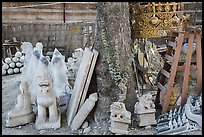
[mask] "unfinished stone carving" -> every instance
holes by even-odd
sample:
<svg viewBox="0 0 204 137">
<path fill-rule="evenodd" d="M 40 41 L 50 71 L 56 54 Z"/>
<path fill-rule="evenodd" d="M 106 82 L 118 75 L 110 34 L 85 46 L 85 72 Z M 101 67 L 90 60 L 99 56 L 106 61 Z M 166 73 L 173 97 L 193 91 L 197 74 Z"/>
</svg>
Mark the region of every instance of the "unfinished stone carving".
<svg viewBox="0 0 204 137">
<path fill-rule="evenodd" d="M 69 101 L 71 94 L 72 88 L 70 84 L 69 83 L 68 78 L 66 74 L 68 70 L 67 69 L 65 62 L 65 58 L 56 48 L 53 53 L 52 59 L 50 64 L 51 68 L 52 75 L 53 81 L 53 87 L 56 94 L 60 99 L 60 104 L 59 104 L 61 109 L 65 110 L 67 109 L 67 105 Z"/>
<path fill-rule="evenodd" d="M 60 52 L 55 48 L 52 58 L 51 63 L 51 68 L 53 80 L 53 87 L 55 92 L 57 96 L 64 96 L 69 93 L 70 95 L 71 93 L 71 87 L 69 83 L 68 84 L 68 79 L 66 74 L 67 72 L 66 64 L 65 63 L 64 58 Z"/>
<path fill-rule="evenodd" d="M 28 64 L 27 63 L 26 75 L 27 76 L 25 76 L 27 80 L 29 85 L 31 85 L 32 82 L 34 78 L 33 77 L 35 76 L 36 70 L 38 63 L 39 60 L 42 56 L 42 48 L 43 48 L 42 44 L 38 43 L 37 43 L 33 50 L 32 55 Z M 32 88 L 31 91 L 32 93 Z M 32 97 L 32 94 L 31 95 Z"/>
<path fill-rule="evenodd" d="M 27 69 L 28 64 L 31 58 L 33 50 L 33 47 L 31 43 L 29 42 L 23 42 L 21 46 L 22 52 L 24 54 L 25 54 L 23 61 L 24 62 L 24 66 L 22 72 L 22 79 L 25 78 L 25 74 Z"/>
<path fill-rule="evenodd" d="M 127 134 L 128 132 L 127 130 L 129 125 L 131 122 L 131 114 L 130 112 L 126 110 L 125 105 L 124 103 L 120 102 L 113 102 L 113 104 L 111 104 L 110 109 L 111 114 L 110 116 L 111 124 L 109 128 L 109 129 L 112 133 L 121 134 Z"/>
<path fill-rule="evenodd" d="M 18 95 L 17 100 L 15 107 L 15 108 L 8 112 L 8 113 L 6 121 L 6 126 L 8 127 L 12 127 L 27 124 L 25 123 L 29 123 L 34 122 L 35 118 L 35 115 L 32 109 L 31 103 L 30 94 L 27 81 L 25 82 L 20 84 L 20 89 L 21 93 Z"/>
<path fill-rule="evenodd" d="M 75 78 L 76 78 L 78 70 L 79 70 L 79 66 L 80 66 L 83 54 L 83 49 L 79 48 L 75 50 L 75 51 L 72 55 L 72 56 L 74 60 L 74 65 L 72 67 L 74 72 Z"/>
<path fill-rule="evenodd" d="M 45 72 L 44 68 L 40 68 L 42 67 L 38 65 L 40 61 L 39 62 L 40 58 L 44 58 L 42 54 L 42 45 L 40 44 L 38 44 L 38 47 L 34 47 L 34 48 L 31 58 L 27 67 L 25 78 L 26 81 L 28 81 L 29 86 L 31 93 L 31 100 L 32 104 L 35 104 L 36 106 L 36 97 L 37 89 L 36 87 L 38 86 L 37 81 L 37 77 L 43 73 Z M 49 60 L 47 63 L 48 65 L 49 66 Z M 47 70 L 50 70 L 50 68 L 48 67 L 49 69 Z"/>
<path fill-rule="evenodd" d="M 71 130 L 78 130 L 80 126 L 81 126 L 84 121 L 95 105 L 95 103 L 98 99 L 97 93 L 94 93 L 89 96 L 89 97 L 84 103 L 81 107 L 76 115 L 73 120 L 71 124 Z"/>
<path fill-rule="evenodd" d="M 139 126 L 147 126 L 156 124 L 155 115 L 155 111 L 156 113 L 154 102 L 152 100 L 152 95 L 150 93 L 146 93 L 148 94 L 145 94 L 140 97 L 139 98 L 139 102 L 136 102 L 135 106 L 134 106 L 135 108 L 134 113 L 136 114 L 136 118 Z"/>
<path fill-rule="evenodd" d="M 36 128 L 39 129 L 46 129 L 53 128 L 55 129 L 60 128 L 61 113 L 60 112 L 58 108 L 58 105 L 59 101 L 53 89 L 52 78 L 51 73 L 49 67 L 49 62 L 46 57 L 42 57 L 40 60 L 39 64 L 39 68 L 42 68 L 43 71 L 38 74 L 38 87 L 36 87 L 40 90 L 37 90 L 37 101 L 38 111 L 36 121 Z M 48 115 L 47 113 L 48 111 Z"/>
</svg>

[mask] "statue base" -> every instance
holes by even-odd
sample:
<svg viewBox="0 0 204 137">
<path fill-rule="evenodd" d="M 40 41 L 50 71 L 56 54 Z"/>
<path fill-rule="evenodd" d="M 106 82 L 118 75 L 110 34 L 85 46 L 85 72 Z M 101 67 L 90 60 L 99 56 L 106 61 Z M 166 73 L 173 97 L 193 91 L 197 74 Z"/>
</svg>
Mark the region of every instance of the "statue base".
<svg viewBox="0 0 204 137">
<path fill-rule="evenodd" d="M 33 123 L 35 120 L 35 115 L 32 111 L 32 113 L 25 115 L 17 117 L 7 117 L 6 122 L 6 127 L 13 127 L 26 124 L 29 123 Z"/>
<path fill-rule="evenodd" d="M 59 111 L 58 116 L 59 116 L 57 121 L 55 122 L 51 122 L 47 121 L 44 123 L 40 123 L 36 117 L 36 124 L 35 122 L 36 129 L 40 130 L 45 129 L 52 129 L 56 130 L 56 129 L 60 128 L 61 124 L 61 114 Z"/>
<path fill-rule="evenodd" d="M 149 112 L 145 113 L 142 113 L 136 114 L 138 125 L 138 126 L 142 127 L 140 126 L 145 126 L 156 125 L 157 123 L 155 119 L 155 112 Z"/>
</svg>

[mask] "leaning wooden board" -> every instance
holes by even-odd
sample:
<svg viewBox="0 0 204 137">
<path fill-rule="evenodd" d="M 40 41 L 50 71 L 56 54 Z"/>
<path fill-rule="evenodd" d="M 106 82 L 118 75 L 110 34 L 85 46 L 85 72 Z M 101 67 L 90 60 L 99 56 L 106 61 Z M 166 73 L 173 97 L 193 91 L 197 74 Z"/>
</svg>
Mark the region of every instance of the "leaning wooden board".
<svg viewBox="0 0 204 137">
<path fill-rule="evenodd" d="M 88 76 L 93 74 L 89 74 L 90 72 L 93 73 L 93 71 L 90 71 L 91 66 L 96 64 L 94 63 L 92 63 L 94 57 L 94 53 L 90 49 L 86 47 L 83 54 L 81 62 L 76 79 L 73 90 L 72 95 L 67 108 L 67 120 L 68 126 L 70 126 L 73 119 L 76 114 L 79 107 L 81 98 L 86 95 L 85 94 L 84 89 L 88 90 L 87 89 L 89 88 L 84 88 L 91 82 L 87 82 L 87 78 L 90 77 Z"/>
</svg>

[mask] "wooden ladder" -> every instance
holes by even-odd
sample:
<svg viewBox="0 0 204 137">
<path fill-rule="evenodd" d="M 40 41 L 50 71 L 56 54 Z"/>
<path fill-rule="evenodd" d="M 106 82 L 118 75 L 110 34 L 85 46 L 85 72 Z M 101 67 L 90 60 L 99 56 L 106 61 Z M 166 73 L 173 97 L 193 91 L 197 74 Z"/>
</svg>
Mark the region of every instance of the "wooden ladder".
<svg viewBox="0 0 204 137">
<path fill-rule="evenodd" d="M 160 95 L 160 91 L 165 93 L 163 106 L 162 107 L 162 113 L 166 113 L 170 108 L 170 106 L 169 106 L 172 89 L 174 85 L 176 73 L 178 71 L 184 71 L 184 78 L 182 83 L 181 102 L 181 106 L 185 106 L 188 90 L 188 81 L 190 73 L 190 71 L 197 71 L 197 87 L 198 95 L 200 95 L 202 90 L 202 64 L 201 43 L 201 30 L 197 28 L 194 28 L 193 31 L 174 31 L 171 36 L 168 40 L 167 47 L 167 51 L 165 57 L 163 69 L 161 71 L 161 76 L 159 81 L 158 82 L 158 90 L 156 100 L 157 103 Z M 180 60 L 180 56 L 184 39 L 185 38 L 189 39 L 188 40 L 188 44 L 187 53 L 185 59 L 185 66 Z M 191 65 L 192 57 L 193 46 L 194 36 L 196 36 L 196 66 Z M 176 36 L 178 39 L 177 44 L 175 41 Z M 167 85 L 166 87 L 164 86 L 165 82 L 165 80 Z M 174 50 L 175 47 L 175 52 Z"/>
</svg>

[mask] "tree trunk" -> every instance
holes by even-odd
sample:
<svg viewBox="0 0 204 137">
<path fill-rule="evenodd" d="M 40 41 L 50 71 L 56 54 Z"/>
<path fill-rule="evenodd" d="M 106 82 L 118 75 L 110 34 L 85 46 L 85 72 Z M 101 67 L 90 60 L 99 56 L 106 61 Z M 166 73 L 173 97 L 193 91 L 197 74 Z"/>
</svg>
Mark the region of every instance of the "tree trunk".
<svg viewBox="0 0 204 137">
<path fill-rule="evenodd" d="M 96 105 L 96 110 L 94 116 L 94 118 L 99 128 L 99 134 L 106 134 L 108 130 L 109 125 L 110 111 L 110 106 L 112 103 L 117 101 L 124 102 L 127 110 L 133 113 L 135 102 L 136 102 L 135 83 L 134 75 L 132 67 L 132 63 L 133 57 L 131 51 L 131 36 L 129 18 L 129 6 L 128 2 L 99 2 L 97 5 L 97 27 L 95 48 L 99 51 L 99 56 L 97 62 L 95 71 L 96 73 L 97 86 L 97 90 L 99 97 L 98 101 Z"/>
</svg>

